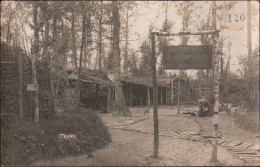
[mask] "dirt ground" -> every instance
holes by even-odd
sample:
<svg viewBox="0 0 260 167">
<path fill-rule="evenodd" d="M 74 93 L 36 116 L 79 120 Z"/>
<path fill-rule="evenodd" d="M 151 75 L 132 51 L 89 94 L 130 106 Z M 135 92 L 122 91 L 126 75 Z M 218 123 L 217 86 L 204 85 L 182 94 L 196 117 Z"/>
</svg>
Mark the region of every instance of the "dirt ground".
<svg viewBox="0 0 260 167">
<path fill-rule="evenodd" d="M 160 136 L 159 141 L 159 154 L 160 158 L 156 159 L 150 158 L 153 153 L 153 135 L 129 130 L 123 130 L 113 129 L 114 126 L 117 126 L 123 123 L 130 122 L 129 129 L 145 129 L 149 131 L 153 131 L 153 120 L 151 116 L 148 119 L 144 117 L 136 118 L 130 118 L 114 117 L 109 115 L 107 116 L 100 116 L 108 128 L 112 138 L 112 142 L 108 146 L 103 149 L 97 150 L 92 153 L 93 158 L 89 158 L 88 154 L 75 157 L 70 157 L 46 161 L 38 161 L 31 165 L 52 166 L 128 166 L 146 165 L 151 166 L 171 166 L 175 165 L 179 166 L 184 165 L 184 166 L 215 165 L 224 165 L 239 166 L 244 164 L 243 161 L 235 157 L 224 148 L 218 146 L 218 156 L 219 164 L 214 164 L 210 163 L 212 152 L 212 145 L 208 143 L 188 140 L 184 140 L 165 136 Z M 177 112 L 176 108 L 167 106 L 159 108 L 159 130 L 162 131 L 187 132 L 188 131 L 199 132 L 201 127 L 200 122 L 204 122 L 211 124 L 211 118 L 206 118 L 198 119 L 191 117 L 177 117 L 161 116 L 163 115 L 172 114 Z M 230 128 L 222 134 L 228 136 L 231 132 L 234 139 L 238 135 L 245 135 L 243 131 L 237 134 L 231 131 L 235 130 Z M 145 111 L 145 108 L 131 108 L 131 113 L 141 113 Z M 181 112 L 191 111 L 197 109 L 193 107 L 183 107 Z M 221 125 L 222 128 L 231 126 L 228 123 Z M 228 117 L 225 122 L 229 122 Z M 152 110 L 151 108 L 149 114 L 151 114 Z"/>
<path fill-rule="evenodd" d="M 88 155 L 83 155 L 76 157 L 70 157 L 48 161 L 44 161 L 35 163 L 32 165 L 51 166 L 96 166 L 94 165 L 101 166 L 127 166 L 150 165 L 161 166 L 186 165 L 184 166 L 193 165 L 197 166 L 200 165 L 211 165 L 210 161 L 211 155 L 211 145 L 206 143 L 189 141 L 187 140 L 173 139 L 169 137 L 160 137 L 159 154 L 160 157 L 157 161 L 149 157 L 153 154 L 153 136 L 132 131 L 126 131 L 122 130 L 110 129 L 110 133 L 112 136 L 112 142 L 106 148 L 93 152 L 93 158 L 88 158 Z M 229 153 L 225 149 L 219 148 L 218 152 L 218 156 L 221 164 L 226 165 L 242 165 L 243 162 L 235 158 Z"/>
</svg>

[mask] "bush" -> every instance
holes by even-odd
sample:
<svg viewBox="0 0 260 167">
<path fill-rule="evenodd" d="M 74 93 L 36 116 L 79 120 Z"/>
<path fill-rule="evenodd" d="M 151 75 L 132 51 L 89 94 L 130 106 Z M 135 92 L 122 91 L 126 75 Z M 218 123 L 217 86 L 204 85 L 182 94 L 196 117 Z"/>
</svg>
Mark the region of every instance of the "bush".
<svg viewBox="0 0 260 167">
<path fill-rule="evenodd" d="M 244 111 L 240 109 L 236 112 L 235 112 L 234 116 L 234 120 L 237 125 L 242 128 L 248 130 L 252 132 L 254 132 L 258 133 L 259 131 L 259 116 L 258 112 L 252 112 Z"/>
<path fill-rule="evenodd" d="M 38 159 L 45 159 L 58 158 L 63 157 L 67 155 L 75 155 L 87 153 L 97 149 L 101 148 L 105 145 L 110 141 L 110 137 L 108 132 L 101 119 L 91 110 L 85 110 L 87 109 L 72 113 L 63 113 L 60 117 L 42 121 L 38 123 L 34 123 L 28 122 L 21 126 L 9 125 L 5 125 L 2 129 L 2 140 L 1 144 L 2 150 L 2 164 L 6 166 L 15 165 L 27 165 Z M 76 136 L 76 138 L 72 138 L 66 139 L 59 137 L 59 134 L 65 134 L 67 135 L 72 134 Z"/>
</svg>

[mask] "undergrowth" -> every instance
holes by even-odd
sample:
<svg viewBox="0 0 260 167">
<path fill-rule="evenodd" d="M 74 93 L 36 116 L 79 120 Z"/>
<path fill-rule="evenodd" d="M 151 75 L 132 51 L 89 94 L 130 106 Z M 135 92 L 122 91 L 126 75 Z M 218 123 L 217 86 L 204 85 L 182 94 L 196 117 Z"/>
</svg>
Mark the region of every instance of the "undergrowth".
<svg viewBox="0 0 260 167">
<path fill-rule="evenodd" d="M 62 113 L 59 117 L 41 121 L 37 123 L 27 122 L 20 126 L 8 124 L 1 127 L 1 151 L 2 163 L 4 166 L 17 165 L 27 165 L 36 160 L 43 159 L 61 158 L 70 155 L 77 155 L 91 152 L 92 151 L 103 147 L 111 140 L 108 132 L 102 121 L 92 110 L 83 109 L 77 112 Z M 70 134 L 75 135 L 75 138 L 63 138 L 58 136 L 61 134 L 69 135 Z"/>
</svg>

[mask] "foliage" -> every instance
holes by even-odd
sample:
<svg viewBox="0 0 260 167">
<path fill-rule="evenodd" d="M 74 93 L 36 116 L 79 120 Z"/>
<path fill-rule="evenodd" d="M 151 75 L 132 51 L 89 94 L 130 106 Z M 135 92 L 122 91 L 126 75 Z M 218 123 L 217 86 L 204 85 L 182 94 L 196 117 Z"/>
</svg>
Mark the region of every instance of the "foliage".
<svg viewBox="0 0 260 167">
<path fill-rule="evenodd" d="M 4 134 L 2 130 L 2 140 L 1 144 L 2 150 L 2 164 L 6 166 L 15 165 L 28 165 L 34 161 L 42 158 L 47 159 L 58 158 L 69 155 L 77 155 L 86 153 L 90 152 L 95 149 L 101 148 L 105 145 L 110 141 L 110 137 L 108 132 L 101 120 L 92 110 L 81 110 L 78 112 L 64 113 L 58 118 L 49 119 L 48 121 L 42 121 L 32 126 L 31 123 L 27 123 L 22 126 L 17 126 L 14 124 L 10 124 L 4 125 Z M 58 137 L 61 134 L 74 134 L 76 138 L 66 139 Z"/>
<path fill-rule="evenodd" d="M 242 75 L 242 89 L 241 94 L 242 92 L 243 99 L 246 103 L 246 106 L 250 109 L 254 110 L 258 108 L 259 94 L 258 95 L 259 83 L 259 48 L 257 48 L 250 56 L 242 55 L 239 58 L 240 72 L 245 75 Z"/>
</svg>

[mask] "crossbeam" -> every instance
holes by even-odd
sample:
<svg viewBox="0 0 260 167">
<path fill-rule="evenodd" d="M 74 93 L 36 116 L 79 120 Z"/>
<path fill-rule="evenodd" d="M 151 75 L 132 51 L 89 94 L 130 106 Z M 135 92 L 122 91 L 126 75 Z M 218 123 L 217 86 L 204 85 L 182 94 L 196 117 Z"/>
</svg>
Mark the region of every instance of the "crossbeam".
<svg viewBox="0 0 260 167">
<path fill-rule="evenodd" d="M 209 30 L 207 31 L 196 31 L 198 32 L 194 31 L 196 32 L 185 31 L 177 32 L 178 33 L 170 32 L 164 32 L 152 31 L 151 34 L 154 34 L 158 36 L 171 36 L 186 35 L 198 35 L 211 34 L 218 33 L 221 31 L 219 30 Z"/>
</svg>

